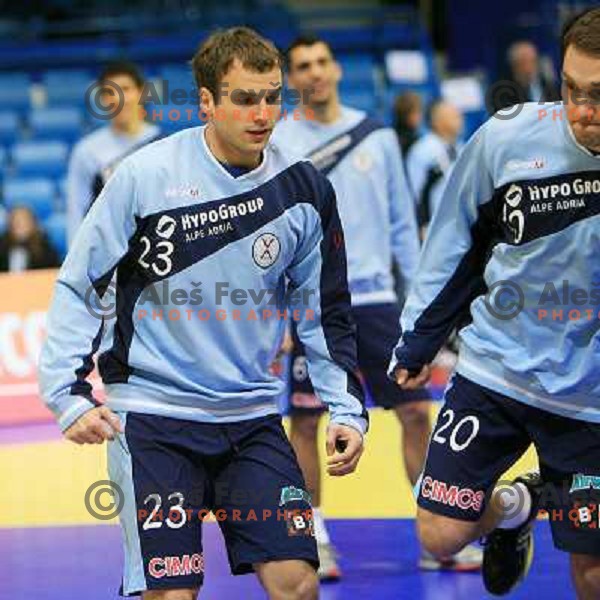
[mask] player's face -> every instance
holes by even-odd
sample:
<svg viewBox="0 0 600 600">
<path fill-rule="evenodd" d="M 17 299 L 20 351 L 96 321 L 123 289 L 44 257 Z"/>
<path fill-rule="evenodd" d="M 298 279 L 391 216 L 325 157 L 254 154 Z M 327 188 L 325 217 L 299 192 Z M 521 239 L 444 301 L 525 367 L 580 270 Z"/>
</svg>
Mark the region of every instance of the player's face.
<svg viewBox="0 0 600 600">
<path fill-rule="evenodd" d="M 280 103 L 282 80 L 281 68 L 277 67 L 263 73 L 248 70 L 236 59 L 227 74 L 222 78 L 220 98 L 216 98 L 205 88 L 201 89 L 201 107 L 207 113 L 212 131 L 220 150 L 228 159 L 241 165 L 246 164 L 250 165 L 255 164 L 270 137 L 281 110 Z"/>
<path fill-rule="evenodd" d="M 105 106 L 111 106 L 113 103 L 118 104 L 120 100 L 118 93 L 115 87 L 121 91 L 123 95 L 123 108 L 113 117 L 113 121 L 117 124 L 127 124 L 141 116 L 141 106 L 139 102 L 143 88 L 138 87 L 135 81 L 131 76 L 124 74 L 116 74 L 110 76 L 110 80 L 115 86 L 106 86 L 104 93 L 102 95 L 102 101 Z"/>
<path fill-rule="evenodd" d="M 580 51 L 571 45 L 566 52 L 563 67 L 563 99 L 567 105 L 568 118 L 575 138 L 581 145 L 594 151 L 600 151 L 600 58 Z"/>
<path fill-rule="evenodd" d="M 290 61 L 288 78 L 290 86 L 301 93 L 302 100 L 306 102 L 308 106 L 317 106 L 329 103 L 333 98 L 337 98 L 337 86 L 341 78 L 341 68 L 335 60 L 326 44 L 319 42 L 309 46 L 300 46 L 292 50 L 290 57 Z"/>
<path fill-rule="evenodd" d="M 11 235 L 16 241 L 21 242 L 28 240 L 35 232 L 36 227 L 33 215 L 27 208 L 15 208 L 11 214 L 9 227 Z"/>
</svg>

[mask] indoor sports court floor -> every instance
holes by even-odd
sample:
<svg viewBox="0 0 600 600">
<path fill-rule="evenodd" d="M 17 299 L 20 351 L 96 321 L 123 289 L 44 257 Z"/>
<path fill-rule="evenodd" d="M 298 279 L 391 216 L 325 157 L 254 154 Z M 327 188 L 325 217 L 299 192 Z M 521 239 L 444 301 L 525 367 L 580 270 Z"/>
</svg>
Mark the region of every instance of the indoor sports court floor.
<svg viewBox="0 0 600 600">
<path fill-rule="evenodd" d="M 118 598 L 122 556 L 120 533 L 115 523 L 101 524 L 88 514 L 84 505 L 85 490 L 95 481 L 106 478 L 104 451 L 97 447 L 79 447 L 62 442 L 54 424 L 0 428 L 0 478 L 3 483 L 0 498 L 0 600 L 110 600 Z M 322 600 L 373 599 L 433 599 L 454 600 L 487 598 L 478 574 L 421 573 L 415 568 L 418 552 L 414 530 L 414 503 L 404 477 L 398 452 L 399 440 L 393 415 L 374 409 L 367 450 L 358 475 L 352 478 L 325 481 L 325 511 L 330 517 L 330 532 L 342 554 L 341 562 L 345 575 L 343 582 L 322 586 Z M 536 555 L 529 579 L 511 598 L 527 599 L 538 598 L 566 599 L 575 597 L 569 587 L 567 557 L 552 549 L 548 523 L 539 522 L 536 531 Z M 204 546 L 206 562 L 206 581 L 202 597 L 211 600 L 251 600 L 265 598 L 253 576 L 230 577 L 220 534 L 215 523 L 204 526 Z M 516 469 L 523 470 L 535 462 L 532 455 Z"/>
</svg>

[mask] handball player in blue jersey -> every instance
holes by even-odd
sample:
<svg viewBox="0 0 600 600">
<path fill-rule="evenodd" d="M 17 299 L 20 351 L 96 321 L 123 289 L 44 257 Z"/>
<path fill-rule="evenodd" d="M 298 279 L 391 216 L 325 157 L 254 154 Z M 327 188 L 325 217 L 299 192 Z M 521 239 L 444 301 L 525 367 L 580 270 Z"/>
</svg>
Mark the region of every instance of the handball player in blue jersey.
<svg viewBox="0 0 600 600">
<path fill-rule="evenodd" d="M 271 599 L 311 600 L 318 597 L 318 560 L 309 494 L 294 453 L 282 427 L 277 401 L 283 384 L 269 369 L 290 318 L 296 319 L 316 388 L 332 410 L 326 444 L 329 474 L 342 477 L 356 469 L 368 423 L 356 366 L 356 345 L 347 284 L 344 236 L 331 183 L 307 161 L 295 159 L 268 141 L 278 115 L 282 81 L 281 57 L 275 46 L 248 28 L 236 28 L 210 35 L 191 61 L 207 123 L 147 145 L 123 160 L 105 186 L 78 231 L 58 278 L 48 317 L 48 336 L 41 356 L 40 378 L 43 395 L 68 440 L 81 444 L 108 442 L 109 474 L 122 493 L 121 521 L 125 558 L 121 594 L 153 600 L 193 600 L 205 577 L 200 527 L 208 511 L 213 511 L 223 532 L 232 574 L 255 573 Z M 115 318 L 97 363 L 107 392 L 107 404 L 99 405 L 87 380 L 104 329 L 98 306 L 115 306 Z"/>
<path fill-rule="evenodd" d="M 573 578 L 578 598 L 584 600 L 600 598 L 600 321 L 597 288 L 600 272 L 600 9 L 594 8 L 568 22 L 562 37 L 563 103 L 546 104 L 529 103 L 498 113 L 478 130 L 459 157 L 431 223 L 419 270 L 402 315 L 402 336 L 391 361 L 390 373 L 405 390 L 420 386 L 427 380 L 431 361 L 453 327 L 461 322 L 459 360 L 429 445 L 427 461 L 418 487 L 418 527 L 423 545 L 439 558 L 450 555 L 484 535 L 483 577 L 487 590 L 496 595 L 507 594 L 524 578 L 533 557 L 532 525 L 540 507 L 548 510 L 555 547 L 570 554 Z M 498 482 L 500 476 L 534 443 L 540 462 L 540 473 L 525 474 L 512 482 Z"/>
<path fill-rule="evenodd" d="M 76 231 L 112 173 L 123 158 L 145 144 L 160 138 L 162 134 L 159 127 L 144 120 L 144 112 L 140 100 L 145 81 L 141 72 L 134 63 L 126 61 L 113 61 L 104 67 L 98 77 L 97 82 L 101 89 L 101 100 L 104 106 L 110 106 L 114 103 L 117 108 L 107 124 L 81 139 L 74 147 L 70 158 L 67 179 L 67 230 L 69 246 L 72 242 Z M 122 95 L 122 106 L 119 106 L 119 91 Z"/>
<path fill-rule="evenodd" d="M 430 394 L 426 388 L 407 391 L 399 389 L 387 376 L 389 356 L 398 340 L 400 308 L 393 273 L 393 262 L 397 264 L 404 289 L 408 288 L 415 274 L 420 251 L 414 203 L 405 180 L 400 149 L 394 130 L 363 112 L 342 104 L 339 97 L 338 86 L 343 74 L 328 44 L 316 36 L 303 36 L 293 42 L 286 53 L 289 85 L 300 94 L 302 119 L 286 118 L 277 125 L 274 135 L 276 142 L 306 157 L 329 178 L 336 192 L 341 219 L 345 233 L 353 317 L 357 325 L 358 359 L 363 383 L 369 390 L 376 405 L 393 411 L 402 429 L 402 453 L 406 472 L 411 484 L 415 484 L 423 466 L 430 430 Z M 298 456 L 314 505 L 315 528 L 321 562 L 320 579 L 339 579 L 341 573 L 321 509 L 321 487 L 317 433 L 319 420 L 326 407 L 315 394 L 305 363 L 306 359 L 301 343 L 296 337 L 291 362 L 291 440 Z M 481 551 L 468 547 L 460 555 L 439 561 L 424 550 L 419 559 L 421 567 L 428 569 L 478 569 L 481 562 Z"/>
</svg>

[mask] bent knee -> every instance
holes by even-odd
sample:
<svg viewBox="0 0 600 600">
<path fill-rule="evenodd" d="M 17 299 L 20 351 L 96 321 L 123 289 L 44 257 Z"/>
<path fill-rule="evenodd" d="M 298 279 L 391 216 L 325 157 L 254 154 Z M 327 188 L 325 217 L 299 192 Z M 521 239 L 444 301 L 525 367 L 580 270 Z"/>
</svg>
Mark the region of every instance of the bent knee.
<svg viewBox="0 0 600 600">
<path fill-rule="evenodd" d="M 289 596 L 290 600 L 314 600 L 318 598 L 319 582 L 316 572 L 311 568 L 310 572 L 308 571 L 302 575 L 301 579 L 297 580 L 290 591 Z"/>
<path fill-rule="evenodd" d="M 307 438 L 317 438 L 320 415 L 319 413 L 311 413 L 307 414 L 292 414 L 291 419 L 291 428 L 292 434 L 298 435 Z"/>
<path fill-rule="evenodd" d="M 396 408 L 396 412 L 400 421 L 404 426 L 425 425 L 429 426 L 430 420 L 430 401 L 416 401 L 398 405 Z"/>
<path fill-rule="evenodd" d="M 600 597 L 600 556 L 573 554 L 571 557 L 571 563 L 575 578 L 582 584 L 588 593 L 593 593 L 594 597 Z"/>
<path fill-rule="evenodd" d="M 272 569 L 269 576 L 264 575 L 261 579 L 270 599 L 271 600 L 316 600 L 318 597 L 319 583 L 316 571 L 311 565 L 302 561 L 294 565 L 291 569 L 289 565 L 281 564 L 281 570 L 276 574 Z"/>
<path fill-rule="evenodd" d="M 422 545 L 425 549 L 436 557 L 441 558 L 452 556 L 477 538 L 479 527 L 477 522 L 462 521 L 435 514 L 418 506 L 417 515 L 417 532 Z"/>
</svg>

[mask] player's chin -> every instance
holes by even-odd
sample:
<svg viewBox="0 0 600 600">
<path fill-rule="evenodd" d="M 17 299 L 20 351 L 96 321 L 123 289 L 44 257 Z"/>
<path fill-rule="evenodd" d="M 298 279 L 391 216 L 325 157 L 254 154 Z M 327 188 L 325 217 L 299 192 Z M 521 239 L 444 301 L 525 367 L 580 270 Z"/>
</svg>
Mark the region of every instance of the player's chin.
<svg viewBox="0 0 600 600">
<path fill-rule="evenodd" d="M 600 151 L 600 124 L 589 125 L 581 128 L 573 128 L 577 140 L 579 144 L 594 151 Z"/>
</svg>

